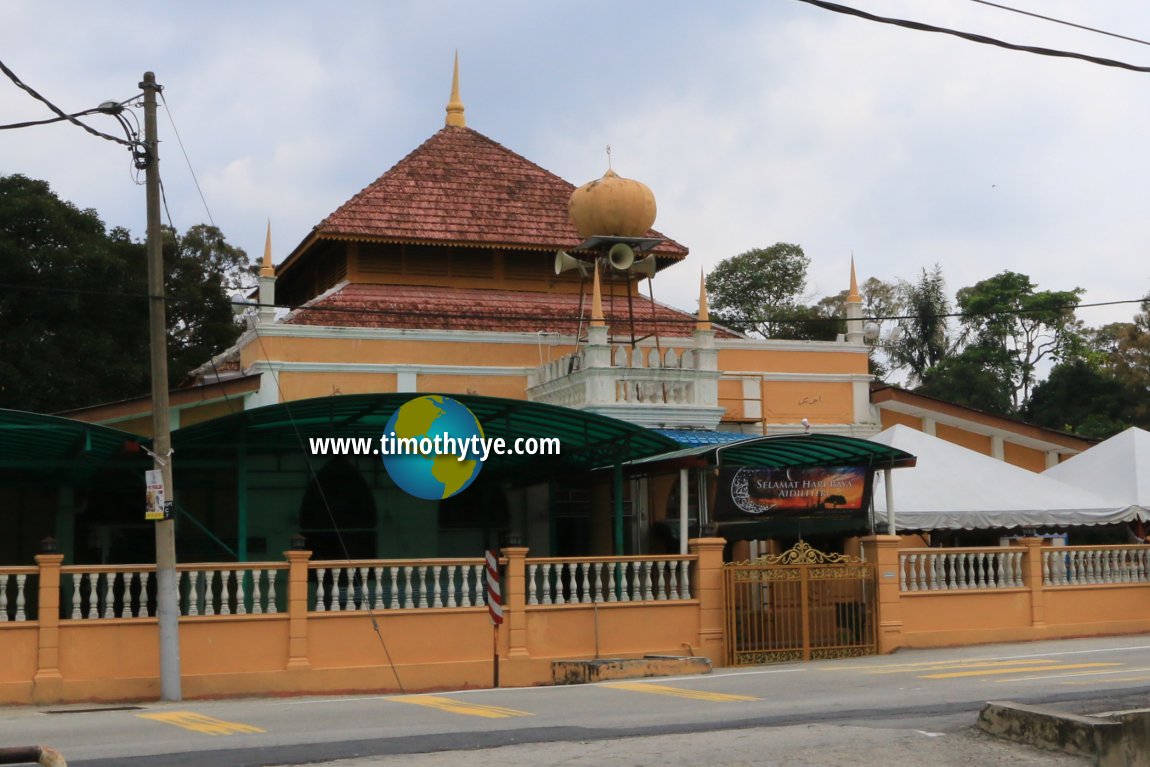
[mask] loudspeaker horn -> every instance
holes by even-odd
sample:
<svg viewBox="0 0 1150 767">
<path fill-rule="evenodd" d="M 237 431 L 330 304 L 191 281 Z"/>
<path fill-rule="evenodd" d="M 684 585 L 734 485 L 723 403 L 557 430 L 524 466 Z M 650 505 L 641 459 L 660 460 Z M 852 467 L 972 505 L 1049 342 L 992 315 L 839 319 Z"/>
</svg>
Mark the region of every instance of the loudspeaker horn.
<svg viewBox="0 0 1150 767">
<path fill-rule="evenodd" d="M 611 247 L 608 253 L 608 260 L 613 268 L 620 271 L 626 271 L 633 263 L 635 259 L 635 253 L 632 247 L 624 243 L 617 243 Z"/>
<path fill-rule="evenodd" d="M 574 269 L 578 269 L 582 277 L 586 278 L 588 274 L 586 263 L 576 258 L 561 250 L 556 252 L 554 264 L 554 270 L 556 275 Z"/>
<path fill-rule="evenodd" d="M 639 276 L 649 278 L 653 277 L 657 269 L 656 256 L 652 254 L 634 262 L 631 267 L 630 272 Z"/>
</svg>

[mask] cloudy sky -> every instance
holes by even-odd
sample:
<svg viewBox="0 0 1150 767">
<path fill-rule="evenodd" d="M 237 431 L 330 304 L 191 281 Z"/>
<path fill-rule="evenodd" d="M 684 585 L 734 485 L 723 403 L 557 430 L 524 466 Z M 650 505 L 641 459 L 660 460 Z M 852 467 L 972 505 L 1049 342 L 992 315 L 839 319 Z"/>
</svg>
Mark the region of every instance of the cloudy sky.
<svg viewBox="0 0 1150 767">
<path fill-rule="evenodd" d="M 925 267 L 940 263 L 951 292 L 1007 269 L 1030 275 L 1040 289 L 1085 288 L 1088 303 L 1137 299 L 1150 291 L 1150 150 L 1150 74 L 1016 52 L 847 17 L 792 0 L 732 2 L 343 2 L 115 2 L 5 0 L 0 6 L 0 57 L 21 79 L 69 112 L 132 96 L 144 70 L 155 70 L 171 112 L 160 116 L 162 175 L 173 222 L 180 230 L 209 218 L 172 131 L 178 130 L 212 216 L 231 241 L 256 256 L 262 252 L 266 221 L 271 220 L 277 263 L 324 217 L 442 127 L 454 50 L 459 49 L 467 124 L 577 185 L 602 175 L 610 143 L 615 171 L 648 183 L 658 200 L 657 228 L 691 248 L 691 257 L 656 280 L 656 298 L 689 310 L 696 306 L 698 271 L 745 250 L 782 241 L 800 243 L 812 261 L 808 289 L 813 298 L 844 289 L 853 251 L 861 278 L 912 279 Z M 59 195 L 143 236 L 144 190 L 134 182 L 127 151 L 66 124 L 0 133 L 0 174 L 20 173 L 49 181 Z M 1015 14 L 969 0 L 842 0 L 869 12 L 960 29 L 1023 44 L 1073 50 L 1150 67 L 1150 47 Z M 1150 4 L 1125 0 L 1001 0 L 1008 5 L 1150 41 Z M 46 109 L 6 81 L 0 81 L 0 123 L 47 117 Z M 1132 317 L 1135 305 L 1079 310 L 1090 326 Z M 116 133 L 112 118 L 96 116 L 92 124 Z"/>
</svg>

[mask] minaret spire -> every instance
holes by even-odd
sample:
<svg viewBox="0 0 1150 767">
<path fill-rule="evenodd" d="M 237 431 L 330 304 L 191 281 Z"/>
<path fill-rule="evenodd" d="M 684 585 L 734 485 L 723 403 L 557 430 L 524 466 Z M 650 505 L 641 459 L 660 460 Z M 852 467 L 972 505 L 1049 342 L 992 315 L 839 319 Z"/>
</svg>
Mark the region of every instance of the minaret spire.
<svg viewBox="0 0 1150 767">
<path fill-rule="evenodd" d="M 854 258 L 852 251 L 851 258 L 850 283 L 848 295 L 845 302 L 846 316 L 846 339 L 847 343 L 860 344 L 864 343 L 864 325 L 862 317 L 863 307 L 863 300 L 859 291 L 856 274 Z"/>
<path fill-rule="evenodd" d="M 591 313 L 591 327 L 606 327 L 605 319 L 603 311 L 601 289 L 598 264 L 597 262 L 594 267 L 593 290 Z"/>
<path fill-rule="evenodd" d="M 696 330 L 702 330 L 707 331 L 711 330 L 711 323 L 709 317 L 709 310 L 706 289 L 705 277 L 702 267 L 700 270 L 700 282 L 699 305 L 696 324 Z"/>
<path fill-rule="evenodd" d="M 272 258 L 272 245 L 270 219 L 267 225 L 267 229 L 263 259 L 259 273 L 261 277 L 275 277 L 274 266 Z"/>
<path fill-rule="evenodd" d="M 456 51 L 454 61 L 454 67 L 452 85 L 450 98 L 446 108 L 447 115 L 446 116 L 445 125 L 449 127 L 466 127 L 466 122 L 464 112 L 464 106 L 460 97 L 459 86 L 459 60 L 458 51 Z"/>
</svg>

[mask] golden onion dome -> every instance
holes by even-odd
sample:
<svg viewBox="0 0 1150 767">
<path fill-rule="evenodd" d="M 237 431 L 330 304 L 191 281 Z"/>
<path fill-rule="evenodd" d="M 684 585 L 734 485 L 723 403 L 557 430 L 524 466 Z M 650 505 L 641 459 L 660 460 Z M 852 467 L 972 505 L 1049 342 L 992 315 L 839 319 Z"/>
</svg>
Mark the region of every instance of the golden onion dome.
<svg viewBox="0 0 1150 767">
<path fill-rule="evenodd" d="M 656 216 L 656 205 L 654 196 L 649 187 L 638 181 L 622 177 L 609 169 L 602 177 L 581 186 L 572 193 L 569 202 L 569 215 L 580 237 L 602 236 L 641 237 L 653 226 Z"/>
</svg>

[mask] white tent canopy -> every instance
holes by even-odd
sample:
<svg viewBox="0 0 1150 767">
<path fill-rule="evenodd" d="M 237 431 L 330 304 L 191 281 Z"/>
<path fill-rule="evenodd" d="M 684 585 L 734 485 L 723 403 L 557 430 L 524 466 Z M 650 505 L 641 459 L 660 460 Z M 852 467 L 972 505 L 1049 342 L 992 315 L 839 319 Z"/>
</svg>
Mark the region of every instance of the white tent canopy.
<svg viewBox="0 0 1150 767">
<path fill-rule="evenodd" d="M 899 448 L 918 456 L 917 466 L 894 473 L 892 483 L 896 529 L 968 529 L 1110 524 L 1150 518 L 1150 512 L 1136 505 L 1116 502 L 1089 491 L 1012 465 L 902 425 L 896 425 L 872 437 L 873 441 Z M 876 519 L 886 516 L 885 475 L 878 474 L 872 495 Z"/>
<path fill-rule="evenodd" d="M 1093 491 L 1117 502 L 1135 504 L 1150 509 L 1150 433 L 1137 427 L 1132 427 L 1045 471 L 1043 475 L 1077 487 Z"/>
</svg>

